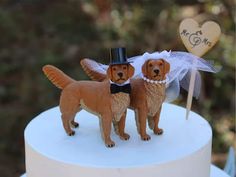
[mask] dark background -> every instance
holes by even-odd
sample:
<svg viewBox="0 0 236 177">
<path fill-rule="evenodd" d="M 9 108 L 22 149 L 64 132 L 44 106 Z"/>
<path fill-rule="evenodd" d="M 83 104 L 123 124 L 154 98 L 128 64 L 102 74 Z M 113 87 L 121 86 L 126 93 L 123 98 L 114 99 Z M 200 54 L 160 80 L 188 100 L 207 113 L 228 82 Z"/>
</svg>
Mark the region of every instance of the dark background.
<svg viewBox="0 0 236 177">
<path fill-rule="evenodd" d="M 227 152 L 230 145 L 233 145 L 235 130 L 234 124 L 235 114 L 235 68 L 236 54 L 234 50 L 235 20 L 234 14 L 235 6 L 232 0 L 144 0 L 121 0 L 117 1 L 101 0 L 56 0 L 0 0 L 0 7 L 0 135 L 0 177 L 7 177 L 19 176 L 25 171 L 24 154 L 24 141 L 23 136 L 24 128 L 31 119 L 41 112 L 58 104 L 60 91 L 53 86 L 44 76 L 41 69 L 44 64 L 53 64 L 77 80 L 88 79 L 80 67 L 80 58 L 89 57 L 104 63 L 109 63 L 109 48 L 116 46 L 126 46 L 129 56 L 139 55 L 147 51 L 175 50 L 186 51 L 178 35 L 178 28 L 181 20 L 187 17 L 193 17 L 200 22 L 208 20 L 213 20 L 219 23 L 222 29 L 222 35 L 216 46 L 203 57 L 212 60 L 223 68 L 218 74 L 202 73 L 203 85 L 200 99 L 193 101 L 193 110 L 202 115 L 209 121 L 213 128 L 213 152 L 212 161 L 219 166 L 224 167 Z M 182 92 L 175 104 L 186 106 L 186 92 Z"/>
</svg>

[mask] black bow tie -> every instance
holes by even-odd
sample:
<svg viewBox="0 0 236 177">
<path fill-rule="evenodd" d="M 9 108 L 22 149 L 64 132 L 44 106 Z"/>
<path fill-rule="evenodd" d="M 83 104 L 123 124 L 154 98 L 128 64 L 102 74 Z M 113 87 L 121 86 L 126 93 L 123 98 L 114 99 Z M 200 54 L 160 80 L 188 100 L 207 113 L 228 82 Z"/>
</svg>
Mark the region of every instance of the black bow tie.
<svg viewBox="0 0 236 177">
<path fill-rule="evenodd" d="M 110 90 L 111 94 L 115 94 L 121 92 L 129 94 L 131 93 L 131 85 L 130 84 L 126 84 L 121 86 L 114 84 L 111 83 L 110 86 Z"/>
</svg>

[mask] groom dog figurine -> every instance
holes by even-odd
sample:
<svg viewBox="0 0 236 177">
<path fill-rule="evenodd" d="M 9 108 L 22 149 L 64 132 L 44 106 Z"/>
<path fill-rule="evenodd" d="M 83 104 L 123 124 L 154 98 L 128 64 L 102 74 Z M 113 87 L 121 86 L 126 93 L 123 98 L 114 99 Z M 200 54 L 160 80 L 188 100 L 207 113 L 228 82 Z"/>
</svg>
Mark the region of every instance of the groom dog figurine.
<svg viewBox="0 0 236 177">
<path fill-rule="evenodd" d="M 71 136 L 75 134 L 75 131 L 70 128 L 78 127 L 79 124 L 74 120 L 76 113 L 84 109 L 98 116 L 99 117 L 101 134 L 106 146 L 108 147 L 112 147 L 116 144 L 110 139 L 111 125 L 113 120 L 119 128 L 119 135 L 121 139 L 128 140 L 130 136 L 124 132 L 125 116 L 126 110 L 130 103 L 130 95 L 131 89 L 129 79 L 133 76 L 134 72 L 134 68 L 127 62 L 126 57 L 125 48 L 115 48 L 111 50 L 111 62 L 107 70 L 107 79 L 102 82 L 90 81 L 76 81 L 68 76 L 57 68 L 51 65 L 47 65 L 43 67 L 43 71 L 50 81 L 56 86 L 62 90 L 60 100 L 60 107 L 61 115 L 63 126 L 67 134 Z"/>
</svg>

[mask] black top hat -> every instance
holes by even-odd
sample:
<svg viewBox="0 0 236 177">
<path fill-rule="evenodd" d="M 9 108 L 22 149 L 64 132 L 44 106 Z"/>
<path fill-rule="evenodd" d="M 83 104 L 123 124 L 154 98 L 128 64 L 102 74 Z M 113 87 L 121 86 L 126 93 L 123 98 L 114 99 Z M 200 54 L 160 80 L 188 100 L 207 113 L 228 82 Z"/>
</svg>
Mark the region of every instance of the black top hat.
<svg viewBox="0 0 236 177">
<path fill-rule="evenodd" d="M 128 64 L 131 63 L 127 61 L 126 53 L 126 49 L 123 47 L 119 48 L 111 48 L 110 51 L 110 65 L 119 64 Z"/>
</svg>

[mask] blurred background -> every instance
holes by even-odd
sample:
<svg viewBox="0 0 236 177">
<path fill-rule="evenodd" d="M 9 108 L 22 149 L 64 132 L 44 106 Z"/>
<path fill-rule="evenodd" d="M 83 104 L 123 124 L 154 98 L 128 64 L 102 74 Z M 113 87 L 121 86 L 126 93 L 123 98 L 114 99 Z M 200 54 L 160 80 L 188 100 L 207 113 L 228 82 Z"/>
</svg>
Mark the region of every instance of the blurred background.
<svg viewBox="0 0 236 177">
<path fill-rule="evenodd" d="M 235 46 L 235 5 L 233 0 L 118 0 L 114 1 L 104 0 L 7 0 L 0 0 L 0 7 L 0 122 L 0 177 L 17 177 L 25 171 L 24 150 L 24 141 L 23 137 L 24 129 L 29 121 L 41 112 L 58 104 L 60 91 L 49 82 L 40 70 L 44 64 L 53 64 L 74 78 L 79 80 L 88 78 L 82 70 L 80 64 L 80 59 L 88 57 L 104 63 L 109 63 L 109 47 L 126 46 L 129 57 L 142 54 L 146 51 L 151 52 L 165 50 L 173 50 L 186 51 L 178 34 L 178 28 L 181 20 L 188 17 L 193 17 L 201 23 L 207 20 L 214 20 L 220 24 L 222 31 L 221 38 L 215 47 L 203 57 L 213 61 L 224 68 L 218 74 L 201 73 L 203 82 L 200 100 L 193 100 L 193 110 L 207 119 L 213 128 L 213 152 L 212 161 L 220 167 L 224 166 L 229 146 L 235 145 L 235 63 L 236 59 Z M 181 90 L 181 94 L 175 104 L 185 106 L 187 93 Z"/>
</svg>

